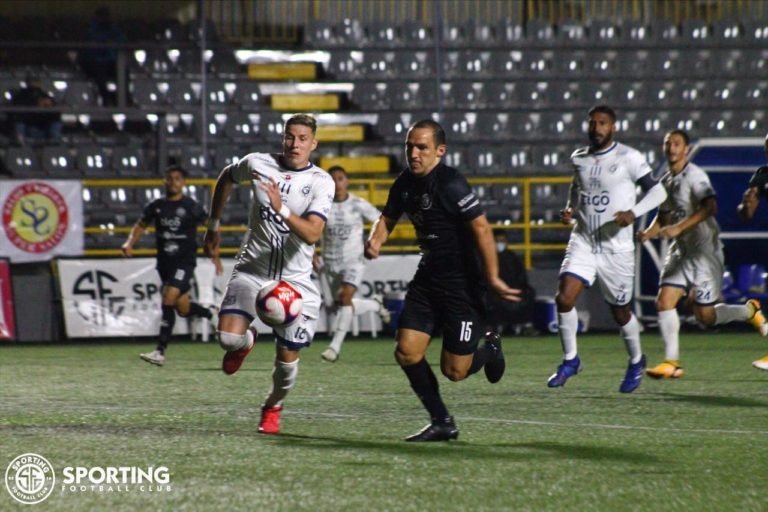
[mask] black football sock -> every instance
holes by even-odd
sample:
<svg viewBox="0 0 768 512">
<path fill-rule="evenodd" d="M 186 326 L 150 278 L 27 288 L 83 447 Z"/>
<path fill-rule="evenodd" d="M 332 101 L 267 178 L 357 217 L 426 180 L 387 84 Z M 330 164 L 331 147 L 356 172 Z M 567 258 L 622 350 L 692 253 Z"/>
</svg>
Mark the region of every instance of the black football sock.
<svg viewBox="0 0 768 512">
<path fill-rule="evenodd" d="M 494 347 L 488 343 L 484 343 L 475 350 L 473 359 L 468 372 L 469 375 L 476 373 L 489 361 L 493 360 L 496 355 L 496 351 Z"/>
<path fill-rule="evenodd" d="M 162 305 L 162 317 L 158 344 L 157 349 L 161 354 L 164 354 L 169 342 L 175 322 L 176 316 L 174 306 L 168 305 Z"/>
<path fill-rule="evenodd" d="M 436 376 L 427 362 L 425 358 L 413 365 L 402 366 L 412 388 L 430 415 L 431 419 L 441 421 L 449 416 L 447 409 L 440 396 L 439 391 L 439 385 Z"/>
<path fill-rule="evenodd" d="M 212 317 L 212 313 L 210 309 L 202 306 L 198 303 L 192 302 L 190 304 L 189 316 L 201 317 L 211 319 Z"/>
</svg>

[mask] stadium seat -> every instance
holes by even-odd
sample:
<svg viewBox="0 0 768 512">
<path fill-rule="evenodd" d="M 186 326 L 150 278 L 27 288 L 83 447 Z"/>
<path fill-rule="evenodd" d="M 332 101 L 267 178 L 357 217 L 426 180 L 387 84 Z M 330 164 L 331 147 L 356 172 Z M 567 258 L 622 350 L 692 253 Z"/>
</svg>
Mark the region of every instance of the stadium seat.
<svg viewBox="0 0 768 512">
<path fill-rule="evenodd" d="M 518 84 L 518 98 L 523 106 L 530 109 L 537 109 L 549 106 L 551 105 L 550 96 L 550 82 L 542 80 L 536 81 L 529 81 Z"/>
<path fill-rule="evenodd" d="M 619 76 L 624 79 L 646 79 L 649 75 L 652 64 L 651 57 L 652 52 L 647 49 L 638 49 L 629 48 L 621 50 L 621 57 L 618 61 Z"/>
<path fill-rule="evenodd" d="M 662 81 L 656 80 L 650 80 L 645 83 L 646 91 L 646 96 L 647 106 L 675 106 L 675 102 L 679 96 L 678 92 L 679 84 L 677 81 L 671 79 Z"/>
<path fill-rule="evenodd" d="M 467 81 L 463 80 L 454 82 L 451 88 L 450 95 L 452 99 L 452 103 L 457 108 L 465 110 L 475 110 L 486 106 L 482 103 L 485 99 L 484 88 L 486 82 L 478 81 Z M 446 102 L 446 95 L 441 98 Z"/>
<path fill-rule="evenodd" d="M 211 79 L 206 81 L 205 85 L 206 89 L 205 93 L 207 106 L 212 109 L 223 110 L 228 108 L 237 89 L 237 83 L 233 81 L 227 81 L 216 79 Z"/>
<path fill-rule="evenodd" d="M 422 80 L 426 77 L 431 76 L 434 72 L 434 53 L 431 51 L 415 51 L 404 49 L 400 49 L 395 54 L 395 58 L 398 78 L 410 78 Z"/>
<path fill-rule="evenodd" d="M 669 129 L 680 129 L 692 134 L 699 134 L 701 131 L 701 111 L 684 109 L 682 110 L 673 110 L 668 113 L 668 117 Z"/>
<path fill-rule="evenodd" d="M 362 67 L 367 78 L 386 79 L 397 77 L 398 72 L 397 64 L 395 59 L 396 51 L 366 50 L 363 55 Z"/>
<path fill-rule="evenodd" d="M 566 111 L 571 111 L 580 109 L 584 107 L 590 107 L 597 102 L 591 101 L 592 91 L 585 91 L 585 89 L 591 89 L 599 85 L 588 84 L 582 81 L 574 81 L 558 80 L 551 83 L 549 89 L 549 96 L 551 103 Z"/>
<path fill-rule="evenodd" d="M 354 83 L 354 88 L 351 95 L 351 101 L 363 111 L 370 111 L 389 110 L 391 106 L 391 96 L 389 91 L 392 86 L 399 82 L 394 82 L 379 81 L 375 82 L 367 81 L 358 81 Z M 400 82 L 402 84 L 408 83 L 406 82 Z"/>
<path fill-rule="evenodd" d="M 450 111 L 442 114 L 439 121 L 442 125 L 447 133 L 450 133 L 452 137 L 461 138 L 464 140 L 474 140 L 478 138 L 479 134 L 476 124 L 477 114 L 473 112 L 466 112 Z"/>
<path fill-rule="evenodd" d="M 680 31 L 681 42 L 686 46 L 700 46 L 713 44 L 712 43 L 714 39 L 712 31 L 707 22 L 703 20 L 694 18 L 690 18 L 682 21 Z"/>
<path fill-rule="evenodd" d="M 731 121 L 732 136 L 745 137 L 765 137 L 765 116 L 762 109 L 748 109 L 750 110 L 734 111 Z"/>
<path fill-rule="evenodd" d="M 564 139 L 573 139 L 582 137 L 581 128 L 579 121 L 571 112 L 541 112 L 538 125 L 539 133 L 547 140 L 555 139 L 559 140 Z"/>
<path fill-rule="evenodd" d="M 756 80 L 742 80 L 740 83 L 742 93 L 743 95 L 738 98 L 745 100 L 745 104 L 752 105 L 762 108 L 768 107 L 768 80 L 764 80 L 760 81 Z"/>
<path fill-rule="evenodd" d="M 150 177 L 153 173 L 149 171 L 146 165 L 145 157 L 143 149 L 137 146 L 120 146 L 114 148 L 112 155 L 112 164 L 113 168 L 120 177 Z"/>
<path fill-rule="evenodd" d="M 644 22 L 635 19 L 627 18 L 621 23 L 619 35 L 621 44 L 631 47 L 645 46 L 650 44 L 651 34 L 651 30 Z"/>
<path fill-rule="evenodd" d="M 236 143 L 245 144 L 251 144 L 261 136 L 260 114 L 241 112 L 230 112 L 227 116 L 226 122 L 224 126 L 224 135 L 232 141 Z"/>
<path fill-rule="evenodd" d="M 745 30 L 740 21 L 733 19 L 723 18 L 713 22 L 711 36 L 714 46 L 721 48 L 723 47 L 738 46 L 744 44 L 745 35 Z"/>
<path fill-rule="evenodd" d="M 680 38 L 680 32 L 678 26 L 671 21 L 657 18 L 653 20 L 649 23 L 650 37 L 649 42 L 657 47 L 666 48 L 672 48 L 679 47 L 681 43 Z"/>
<path fill-rule="evenodd" d="M 76 166 L 80 173 L 87 178 L 101 178 L 109 176 L 111 172 L 110 158 L 105 150 L 102 146 L 90 144 L 92 145 L 82 145 L 77 147 L 77 151 Z"/>
<path fill-rule="evenodd" d="M 41 163 L 37 153 L 30 147 L 10 147 L 6 150 L 4 162 L 5 167 L 14 178 L 44 178 L 46 173 Z"/>
<path fill-rule="evenodd" d="M 261 94 L 260 84 L 256 81 L 242 80 L 238 82 L 232 99 L 235 104 L 240 106 L 243 111 L 260 111 L 268 108 L 267 98 Z"/>
<path fill-rule="evenodd" d="M 311 18 L 305 25 L 303 30 L 304 44 L 310 48 L 322 49 L 332 47 L 337 45 L 338 41 L 334 25 L 329 21 L 315 18 Z"/>
<path fill-rule="evenodd" d="M 677 91 L 677 99 L 681 107 L 690 108 L 699 108 L 706 99 L 708 95 L 707 82 L 702 80 L 686 80 L 681 82 L 680 83 Z"/>
<path fill-rule="evenodd" d="M 746 65 L 744 68 L 745 76 L 760 79 L 764 79 L 768 74 L 768 47 L 764 48 L 753 48 L 744 50 L 744 61 Z M 767 37 L 765 41 L 768 41 L 768 35 Z M 765 29 L 768 33 L 768 28 Z"/>
<path fill-rule="evenodd" d="M 365 32 L 364 28 L 359 20 L 351 18 L 344 18 L 336 24 L 335 30 L 336 36 L 336 43 L 347 47 L 358 48 L 365 44 Z"/>
<path fill-rule="evenodd" d="M 737 97 L 737 82 L 732 80 L 710 80 L 708 84 L 708 93 L 705 100 L 705 104 L 722 109 L 723 108 L 728 108 L 732 106 L 738 106 L 738 103 L 742 98 Z"/>
<path fill-rule="evenodd" d="M 768 293 L 766 293 L 766 279 L 768 276 L 765 266 L 761 264 L 743 264 L 738 266 L 737 277 L 737 288 L 741 291 L 744 296 L 751 298 L 756 298 L 762 300 L 768 299 Z"/>
<path fill-rule="evenodd" d="M 596 79 L 610 79 L 620 74 L 618 54 L 616 50 L 600 50 L 598 51 L 592 51 L 587 54 L 587 64 L 586 71 L 587 75 Z"/>
<path fill-rule="evenodd" d="M 392 48 L 401 46 L 399 30 L 397 25 L 387 20 L 377 19 L 367 22 L 363 28 L 364 40 L 364 45 L 377 48 Z"/>
<path fill-rule="evenodd" d="M 200 101 L 200 83 L 184 79 L 180 80 L 172 80 L 168 82 L 168 90 L 166 96 L 171 106 L 178 109 L 191 108 L 199 107 Z"/>
<path fill-rule="evenodd" d="M 482 91 L 483 95 L 480 101 L 485 107 L 493 109 L 509 109 L 518 106 L 519 102 L 517 96 L 517 86 L 518 82 L 514 81 L 509 81 L 501 79 L 494 79 L 486 81 Z"/>
<path fill-rule="evenodd" d="M 538 79 L 550 77 L 556 72 L 556 65 L 557 59 L 555 53 L 550 50 L 529 50 L 524 53 L 523 58 L 523 72 L 526 77 L 530 79 Z"/>
<path fill-rule="evenodd" d="M 401 23 L 400 29 L 403 45 L 408 48 L 419 47 L 432 47 L 434 43 L 432 28 L 426 26 L 418 20 L 408 19 Z"/>
<path fill-rule="evenodd" d="M 469 41 L 464 32 L 464 26 L 459 22 L 455 22 L 448 19 L 443 19 L 439 25 L 440 29 L 440 40 L 442 45 L 447 48 L 461 48 L 469 46 Z"/>
<path fill-rule="evenodd" d="M 357 50 L 331 50 L 330 57 L 327 66 L 325 70 L 331 79 L 346 80 L 350 80 L 359 78 L 363 78 L 367 76 L 367 69 L 364 62 L 364 52 Z"/>
<path fill-rule="evenodd" d="M 727 137 L 731 132 L 731 126 L 732 112 L 724 110 L 715 110 L 711 109 L 709 110 L 702 111 L 701 126 L 702 136 L 723 137 Z"/>
<path fill-rule="evenodd" d="M 683 76 L 680 55 L 680 50 L 676 49 L 658 49 L 651 52 L 649 56 L 649 66 L 648 71 L 652 77 L 659 78 L 675 78 Z"/>
<path fill-rule="evenodd" d="M 42 148 L 41 157 L 41 163 L 48 176 L 55 178 L 72 178 L 79 177 L 79 173 L 76 171 L 74 151 L 69 150 L 66 146 L 46 146 Z"/>
<path fill-rule="evenodd" d="M 571 47 L 575 45 L 580 45 L 585 43 L 587 39 L 587 34 L 584 26 L 578 21 L 571 19 L 561 19 L 556 26 L 556 38 L 559 44 L 565 47 Z"/>
<path fill-rule="evenodd" d="M 558 57 L 555 61 L 556 71 L 567 79 L 565 81 L 569 78 L 573 79 L 584 76 L 586 70 L 592 67 L 591 54 L 589 57 L 586 51 L 578 49 L 572 50 L 565 48 L 558 52 Z"/>
<path fill-rule="evenodd" d="M 200 145 L 184 145 L 181 152 L 180 161 L 181 166 L 186 169 L 190 176 L 204 178 L 214 175 L 215 171 L 210 153 L 206 154 Z"/>
<path fill-rule="evenodd" d="M 757 19 L 749 19 L 744 22 L 745 34 L 745 45 L 756 48 L 766 48 L 768 41 L 768 20 L 759 18 Z"/>
<path fill-rule="evenodd" d="M 586 34 L 590 45 L 599 48 L 603 48 L 613 46 L 618 44 L 620 40 L 621 28 L 610 20 L 604 19 L 594 19 L 589 21 L 586 27 Z"/>
<path fill-rule="evenodd" d="M 555 39 L 555 32 L 552 26 L 548 21 L 538 18 L 527 20 L 525 27 L 526 40 L 530 45 L 551 47 Z"/>
<path fill-rule="evenodd" d="M 464 22 L 463 27 L 464 37 L 466 44 L 476 47 L 486 47 L 493 46 L 497 44 L 495 31 L 493 26 L 482 21 L 472 18 L 471 18 Z"/>
<path fill-rule="evenodd" d="M 213 161 L 214 165 L 214 169 L 219 170 L 223 169 L 226 166 L 240 160 L 244 156 L 248 154 L 248 150 L 236 145 L 224 144 L 219 144 L 214 147 L 214 157 Z"/>
<path fill-rule="evenodd" d="M 437 95 L 434 82 L 428 81 L 415 81 L 411 82 L 399 81 L 389 82 L 389 98 L 391 102 L 391 107 L 396 110 L 409 110 L 423 108 L 432 109 L 437 107 Z"/>
<path fill-rule="evenodd" d="M 508 173 L 504 165 L 504 160 L 505 147 L 499 146 L 478 144 L 470 147 L 468 151 L 468 162 L 467 166 L 473 175 L 484 176 L 502 175 Z"/>
<path fill-rule="evenodd" d="M 524 46 L 526 41 L 525 36 L 525 31 L 523 27 L 518 21 L 507 18 L 501 18 L 495 23 L 494 30 L 494 36 L 497 47 L 506 48 L 512 47 L 515 48 L 520 48 Z"/>
<path fill-rule="evenodd" d="M 476 113 L 475 122 L 477 137 L 485 141 L 492 140 L 507 140 L 509 132 L 510 113 L 505 112 L 501 112 L 494 110 L 481 110 Z"/>
<path fill-rule="evenodd" d="M 709 67 L 710 73 L 709 77 L 713 76 L 723 78 L 730 78 L 737 79 L 742 77 L 747 66 L 745 59 L 744 53 L 742 49 L 720 49 L 711 51 L 711 64 Z"/>
<path fill-rule="evenodd" d="M 501 80 L 510 81 L 523 75 L 526 65 L 522 52 L 518 50 L 495 50 L 491 56 L 492 70 L 493 76 Z"/>
<path fill-rule="evenodd" d="M 243 66 L 237 61 L 232 47 L 217 47 L 212 49 L 212 54 L 209 66 L 210 72 L 222 79 L 231 80 L 243 75 Z"/>
<path fill-rule="evenodd" d="M 448 145 L 447 150 L 443 158 L 446 165 L 460 169 L 464 169 L 468 165 L 468 161 L 465 148 L 459 145 Z"/>
<path fill-rule="evenodd" d="M 99 98 L 98 93 L 91 82 L 73 80 L 68 82 L 62 99 L 64 104 L 74 107 L 84 107 L 95 106 L 99 104 Z"/>
<path fill-rule="evenodd" d="M 159 109 L 166 105 L 167 81 L 161 90 L 156 80 L 147 78 L 136 78 L 130 82 L 129 88 L 130 94 L 133 102 L 137 107 L 147 109 Z"/>
</svg>

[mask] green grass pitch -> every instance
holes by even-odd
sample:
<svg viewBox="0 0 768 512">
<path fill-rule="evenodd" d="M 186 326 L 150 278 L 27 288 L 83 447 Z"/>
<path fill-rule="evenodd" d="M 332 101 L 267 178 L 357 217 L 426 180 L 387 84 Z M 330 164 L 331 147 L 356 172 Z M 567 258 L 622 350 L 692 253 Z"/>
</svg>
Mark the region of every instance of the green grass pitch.
<svg viewBox="0 0 768 512">
<path fill-rule="evenodd" d="M 59 480 L 64 466 L 168 466 L 171 491 L 141 492 L 135 490 L 70 492 L 57 483 L 52 494 L 40 505 L 20 505 L 0 488 L 0 510 L 325 511 L 539 511 L 554 510 L 619 511 L 768 511 L 768 373 L 751 368 L 750 361 L 768 352 L 766 340 L 749 332 L 685 333 L 680 337 L 686 376 L 673 382 L 646 379 L 633 395 L 617 393 L 627 360 L 621 339 L 613 334 L 590 334 L 580 337 L 580 354 L 586 369 L 561 389 L 547 389 L 546 380 L 560 360 L 558 337 L 506 338 L 507 373 L 501 383 L 490 385 L 481 373 L 457 384 L 439 378 L 444 397 L 461 430 L 458 442 L 413 445 L 401 440 L 426 424 L 427 417 L 392 357 L 392 340 L 349 340 L 338 363 L 324 363 L 319 356 L 328 341 L 319 339 L 303 353 L 298 383 L 286 402 L 281 436 L 258 435 L 259 406 L 269 386 L 273 348 L 263 335 L 238 374 L 227 377 L 219 370 L 223 352 L 215 343 L 173 342 L 165 368 L 152 367 L 139 359 L 138 352 L 151 350 L 152 343 L 25 344 L 0 346 L 0 471 L 15 457 L 28 451 L 42 455 L 52 464 Z M 651 365 L 660 361 L 662 353 L 659 336 L 648 332 L 642 340 Z M 439 362 L 439 342 L 430 347 L 429 359 L 433 366 Z"/>
</svg>

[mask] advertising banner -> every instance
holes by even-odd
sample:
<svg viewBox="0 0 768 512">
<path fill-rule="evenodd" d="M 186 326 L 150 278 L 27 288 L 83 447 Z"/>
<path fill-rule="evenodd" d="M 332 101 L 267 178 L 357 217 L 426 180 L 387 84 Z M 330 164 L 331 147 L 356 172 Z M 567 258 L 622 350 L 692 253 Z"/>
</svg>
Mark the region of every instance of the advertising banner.
<svg viewBox="0 0 768 512">
<path fill-rule="evenodd" d="M 153 336 L 158 334 L 160 322 L 161 284 L 156 270 L 154 258 L 127 258 L 123 259 L 109 259 L 57 260 L 66 335 L 71 338 L 92 337 Z M 416 255 L 393 256 L 387 255 L 368 263 L 358 295 L 364 298 L 376 294 L 405 291 L 416 269 L 419 259 Z M 199 258 L 196 271 L 196 285 L 192 294 L 204 305 L 212 304 L 219 305 L 234 266 L 234 259 L 223 259 L 224 273 L 216 276 L 212 264 L 207 258 Z M 189 334 L 188 322 L 177 319 L 173 334 Z M 268 328 L 256 320 L 260 332 L 269 332 Z M 318 326 L 321 333 L 325 327 L 324 316 Z M 360 329 L 367 329 L 364 323 Z"/>
<path fill-rule="evenodd" d="M 2 225 L 0 231 L 0 245 L 3 249 L 3 256 L 8 256 L 13 263 L 43 261 L 47 261 L 56 256 L 80 256 L 83 252 L 83 232 L 82 187 L 80 181 L 68 180 L 26 181 L 20 180 L 3 180 L 0 189 L 0 210 L 2 217 Z"/>
<path fill-rule="evenodd" d="M 10 341 L 15 340 L 16 335 L 15 330 L 15 316 L 12 292 L 12 286 L 9 260 L 3 257 L 0 261 L 0 341 Z"/>
</svg>

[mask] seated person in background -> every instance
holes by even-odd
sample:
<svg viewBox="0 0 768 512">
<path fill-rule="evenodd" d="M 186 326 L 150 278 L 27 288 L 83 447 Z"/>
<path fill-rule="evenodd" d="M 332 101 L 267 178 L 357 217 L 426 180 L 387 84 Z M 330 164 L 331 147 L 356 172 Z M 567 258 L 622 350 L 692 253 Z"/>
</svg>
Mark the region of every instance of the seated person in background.
<svg viewBox="0 0 768 512">
<path fill-rule="evenodd" d="M 535 290 L 529 285 L 525 266 L 517 254 L 507 249 L 507 235 L 505 229 L 495 228 L 493 233 L 499 264 L 499 275 L 510 287 L 522 290 L 520 302 L 511 302 L 503 300 L 494 295 L 488 295 L 488 329 L 501 333 L 511 333 L 527 335 L 535 335 L 539 333 L 532 326 L 533 311 L 536 294 Z"/>
<path fill-rule="evenodd" d="M 27 139 L 46 140 L 58 142 L 61 137 L 62 125 L 60 112 L 51 111 L 41 111 L 39 112 L 15 112 L 13 116 L 14 136 L 20 144 L 26 143 Z M 27 75 L 25 82 L 25 86 L 15 91 L 12 95 L 11 105 L 21 107 L 35 107 L 41 109 L 47 109 L 55 106 L 54 98 L 42 88 L 40 79 L 33 75 Z"/>
</svg>

